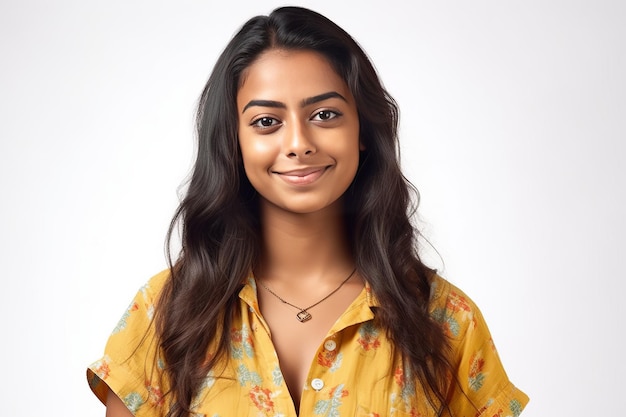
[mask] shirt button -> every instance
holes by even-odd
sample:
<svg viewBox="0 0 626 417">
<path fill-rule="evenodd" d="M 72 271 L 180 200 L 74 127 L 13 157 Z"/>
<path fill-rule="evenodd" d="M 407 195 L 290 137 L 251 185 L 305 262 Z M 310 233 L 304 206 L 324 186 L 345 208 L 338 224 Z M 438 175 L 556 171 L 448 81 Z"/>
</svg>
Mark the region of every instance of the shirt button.
<svg viewBox="0 0 626 417">
<path fill-rule="evenodd" d="M 311 386 L 314 390 L 319 391 L 324 387 L 324 383 L 321 379 L 317 378 L 316 378 L 311 381 Z"/>
<path fill-rule="evenodd" d="M 335 350 L 337 346 L 335 341 L 330 339 L 325 341 L 324 346 L 325 350 L 329 351 L 333 351 Z"/>
</svg>

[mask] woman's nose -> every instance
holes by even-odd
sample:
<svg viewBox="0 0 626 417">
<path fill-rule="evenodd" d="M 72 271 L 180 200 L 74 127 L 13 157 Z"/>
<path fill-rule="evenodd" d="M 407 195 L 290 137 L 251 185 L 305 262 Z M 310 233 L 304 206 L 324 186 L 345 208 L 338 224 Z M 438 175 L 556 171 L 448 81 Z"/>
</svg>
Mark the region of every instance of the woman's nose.
<svg viewBox="0 0 626 417">
<path fill-rule="evenodd" d="M 291 122 L 289 128 L 284 130 L 286 134 L 284 148 L 287 156 L 301 158 L 315 154 L 316 149 L 312 140 L 311 135 L 307 128 L 305 123 L 301 122 Z"/>
</svg>

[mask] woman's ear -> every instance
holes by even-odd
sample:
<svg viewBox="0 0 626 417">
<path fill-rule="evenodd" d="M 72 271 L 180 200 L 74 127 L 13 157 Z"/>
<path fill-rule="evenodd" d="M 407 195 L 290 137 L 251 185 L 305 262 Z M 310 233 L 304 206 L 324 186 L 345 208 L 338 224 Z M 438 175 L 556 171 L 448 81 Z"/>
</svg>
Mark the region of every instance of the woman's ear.
<svg viewBox="0 0 626 417">
<path fill-rule="evenodd" d="M 366 149 L 366 147 L 364 143 L 360 140 L 359 143 L 359 150 L 361 151 L 365 151 Z"/>
</svg>

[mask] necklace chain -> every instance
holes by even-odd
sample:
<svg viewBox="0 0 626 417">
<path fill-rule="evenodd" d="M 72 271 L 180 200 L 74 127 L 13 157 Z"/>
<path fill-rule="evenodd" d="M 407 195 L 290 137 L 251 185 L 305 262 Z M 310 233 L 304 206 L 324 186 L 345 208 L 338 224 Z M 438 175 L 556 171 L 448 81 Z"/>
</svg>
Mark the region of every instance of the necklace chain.
<svg viewBox="0 0 626 417">
<path fill-rule="evenodd" d="M 282 298 L 260 281 L 258 281 L 262 287 L 279 300 L 283 303 L 295 308 L 300 311 L 295 315 L 299 321 L 303 323 L 310 320 L 312 317 L 308 310 L 318 305 L 330 297 L 338 291 L 353 275 L 356 271 L 356 267 L 341 284 L 335 289 L 323 298 L 315 303 L 305 308 L 302 308 L 291 303 Z"/>
</svg>

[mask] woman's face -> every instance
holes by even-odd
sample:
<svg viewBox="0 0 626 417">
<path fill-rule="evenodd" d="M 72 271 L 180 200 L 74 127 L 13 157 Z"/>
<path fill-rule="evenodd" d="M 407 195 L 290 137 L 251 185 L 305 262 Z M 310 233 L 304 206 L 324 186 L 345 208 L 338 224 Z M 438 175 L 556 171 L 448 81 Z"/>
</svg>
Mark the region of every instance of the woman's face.
<svg viewBox="0 0 626 417">
<path fill-rule="evenodd" d="M 243 82 L 237 94 L 238 124 L 239 141 L 246 175 L 261 197 L 261 204 L 296 213 L 311 213 L 332 207 L 339 208 L 339 200 L 351 183 L 358 168 L 360 147 L 359 138 L 359 122 L 355 101 L 347 85 L 322 55 L 312 51 L 269 50 L 261 55 L 243 74 Z"/>
</svg>

